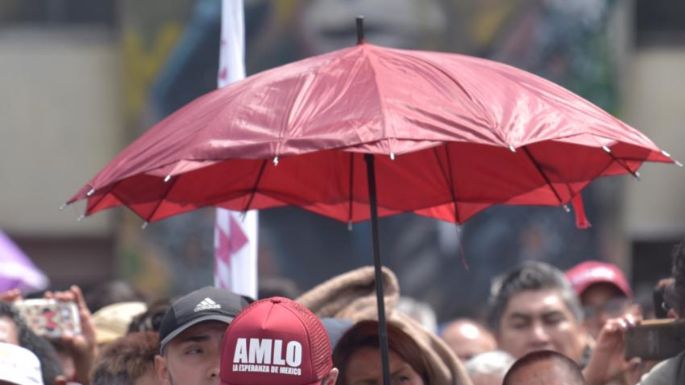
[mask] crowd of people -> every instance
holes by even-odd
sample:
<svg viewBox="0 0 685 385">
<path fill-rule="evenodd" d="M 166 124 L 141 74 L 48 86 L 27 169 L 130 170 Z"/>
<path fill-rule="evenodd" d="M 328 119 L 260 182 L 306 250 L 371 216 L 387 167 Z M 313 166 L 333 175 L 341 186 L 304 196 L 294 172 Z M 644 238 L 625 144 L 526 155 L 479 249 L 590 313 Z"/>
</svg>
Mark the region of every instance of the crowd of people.
<svg viewBox="0 0 685 385">
<path fill-rule="evenodd" d="M 42 313 L 44 321 L 38 326 L 22 312 L 22 295 L 18 291 L 2 292 L 0 304 L 0 384 L 25 385 L 91 384 L 96 385 L 378 385 L 383 384 L 373 269 L 365 267 L 337 276 L 294 298 L 271 296 L 256 301 L 224 289 L 203 287 L 174 300 L 147 304 L 136 299 L 134 295 L 114 297 L 99 292 L 85 297 L 77 286 L 62 292 L 45 292 L 44 297 L 55 302 L 75 304 L 78 328 L 48 335 L 45 330 L 58 328 L 60 322 Z M 646 313 L 637 304 L 627 279 L 617 265 L 589 260 L 565 272 L 543 262 L 527 262 L 493 280 L 486 315 L 483 320 L 460 318 L 438 328 L 433 318 L 425 316 L 426 309 L 401 297 L 398 282 L 391 270 L 383 268 L 384 299 L 387 319 L 389 385 L 502 385 L 543 384 L 636 385 L 685 384 L 685 345 L 671 357 L 626 356 L 627 337 L 647 319 L 656 315 Z M 685 244 L 674 248 L 671 276 L 655 284 L 658 316 L 685 319 Z"/>
</svg>

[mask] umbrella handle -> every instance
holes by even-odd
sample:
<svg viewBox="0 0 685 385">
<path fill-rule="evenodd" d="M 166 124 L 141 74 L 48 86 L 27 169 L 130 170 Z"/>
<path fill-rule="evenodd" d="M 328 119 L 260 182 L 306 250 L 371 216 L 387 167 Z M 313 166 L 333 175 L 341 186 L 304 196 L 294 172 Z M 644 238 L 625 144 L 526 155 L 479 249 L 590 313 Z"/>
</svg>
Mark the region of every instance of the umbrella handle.
<svg viewBox="0 0 685 385">
<path fill-rule="evenodd" d="M 365 154 L 364 159 L 366 163 L 370 206 L 373 252 L 375 281 L 379 326 L 379 345 L 381 353 L 381 357 L 383 378 L 383 385 L 390 385 L 389 356 L 387 324 L 385 313 L 383 282 L 381 266 L 380 247 L 378 225 L 377 200 L 374 159 L 373 154 Z"/>
</svg>

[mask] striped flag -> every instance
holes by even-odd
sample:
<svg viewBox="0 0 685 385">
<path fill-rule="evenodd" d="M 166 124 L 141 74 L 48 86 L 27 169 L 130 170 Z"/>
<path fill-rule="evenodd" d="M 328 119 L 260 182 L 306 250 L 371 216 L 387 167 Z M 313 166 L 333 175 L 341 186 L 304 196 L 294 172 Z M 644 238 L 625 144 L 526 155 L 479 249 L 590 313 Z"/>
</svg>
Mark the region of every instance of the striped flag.
<svg viewBox="0 0 685 385">
<path fill-rule="evenodd" d="M 215 286 L 225 288 L 237 293 L 257 299 L 257 244 L 258 216 L 256 211 L 250 211 L 244 214 L 223 209 L 217 209 L 215 227 L 215 255 L 214 276 Z M 243 0 L 222 0 L 222 17 L 221 40 L 218 81 L 218 88 L 245 77 L 244 56 L 244 21 Z"/>
</svg>

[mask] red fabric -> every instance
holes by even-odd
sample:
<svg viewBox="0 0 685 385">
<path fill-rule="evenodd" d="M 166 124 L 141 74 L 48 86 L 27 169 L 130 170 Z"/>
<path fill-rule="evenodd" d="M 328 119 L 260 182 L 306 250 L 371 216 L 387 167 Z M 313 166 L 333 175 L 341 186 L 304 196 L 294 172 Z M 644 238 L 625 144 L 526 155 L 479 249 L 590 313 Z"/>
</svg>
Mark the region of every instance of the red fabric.
<svg viewBox="0 0 685 385">
<path fill-rule="evenodd" d="M 222 343 L 220 377 L 222 385 L 311 385 L 319 384 L 333 367 L 331 346 L 326 332 L 320 320 L 305 307 L 287 298 L 275 297 L 255 302 L 241 312 L 226 330 Z M 261 354 L 256 353 L 259 345 Z"/>
<path fill-rule="evenodd" d="M 576 227 L 580 229 L 586 229 L 592 226 L 591 225 L 588 219 L 584 209 L 584 205 L 582 199 L 582 195 L 578 194 L 571 200 L 572 206 L 575 213 L 576 221 Z"/>
<path fill-rule="evenodd" d="M 211 204 L 235 210 L 294 205 L 346 222 L 369 219 L 366 174 L 362 153 L 376 154 L 379 216 L 411 211 L 444 220 L 460 222 L 493 204 L 531 205 L 558 205 L 567 203 L 598 176 L 635 172 L 644 161 L 671 162 L 646 136 L 569 91 L 532 74 L 495 62 L 456 54 L 392 49 L 363 44 L 268 70 L 200 97 L 153 127 L 123 151 L 70 200 L 88 199 L 86 214 L 124 204 L 149 222 Z"/>
</svg>

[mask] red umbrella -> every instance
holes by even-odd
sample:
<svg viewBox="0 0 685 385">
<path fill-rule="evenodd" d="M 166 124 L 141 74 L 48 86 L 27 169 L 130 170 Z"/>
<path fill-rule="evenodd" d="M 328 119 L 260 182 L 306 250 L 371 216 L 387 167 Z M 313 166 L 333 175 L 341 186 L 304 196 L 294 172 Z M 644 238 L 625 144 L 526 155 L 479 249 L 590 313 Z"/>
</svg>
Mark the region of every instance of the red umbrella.
<svg viewBox="0 0 685 385">
<path fill-rule="evenodd" d="M 86 215 L 123 204 L 150 222 L 208 205 L 241 210 L 293 205 L 343 221 L 353 222 L 373 218 L 374 259 L 380 284 L 380 257 L 378 248 L 376 216 L 413 212 L 459 223 L 493 204 L 534 205 L 563 205 L 573 200 L 587 184 L 599 176 L 635 173 L 644 161 L 674 162 L 644 135 L 574 93 L 539 77 L 504 64 L 463 55 L 391 49 L 360 42 L 357 46 L 310 58 L 266 71 L 202 96 L 153 127 L 124 150 L 68 202 L 87 199 Z M 576 204 L 578 221 L 583 225 L 582 205 Z M 385 310 L 378 309 L 382 324 Z"/>
<path fill-rule="evenodd" d="M 647 137 L 572 92 L 532 74 L 492 61 L 447 53 L 411 51 L 362 44 L 275 68 L 200 97 L 153 127 L 124 150 L 68 202 L 88 198 L 86 215 L 114 206 L 125 205 L 149 222 L 208 205 L 242 210 L 294 205 L 343 221 L 358 221 L 370 218 L 363 154 L 377 154 L 378 208 L 381 216 L 411 211 L 459 223 L 492 204 L 561 205 L 570 201 L 591 181 L 600 176 L 636 172 L 643 161 L 672 162 Z"/>
</svg>

